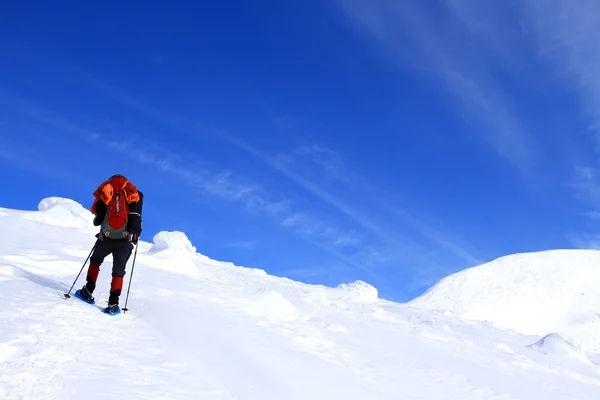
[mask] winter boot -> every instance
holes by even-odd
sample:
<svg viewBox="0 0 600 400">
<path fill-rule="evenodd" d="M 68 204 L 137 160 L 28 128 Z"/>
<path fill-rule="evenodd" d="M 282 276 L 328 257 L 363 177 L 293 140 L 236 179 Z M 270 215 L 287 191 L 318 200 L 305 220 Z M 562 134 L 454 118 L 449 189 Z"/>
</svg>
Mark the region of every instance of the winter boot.
<svg viewBox="0 0 600 400">
<path fill-rule="evenodd" d="M 112 315 L 117 314 L 120 312 L 119 303 L 119 295 L 117 294 L 113 291 L 111 291 L 109 297 L 108 302 L 108 306 L 104 310 L 105 313 L 110 314 Z"/>
<path fill-rule="evenodd" d="M 114 292 L 110 292 L 108 303 L 111 305 L 119 305 L 119 295 Z"/>
<path fill-rule="evenodd" d="M 120 309 L 118 304 L 109 304 L 104 310 L 104 312 L 108 314 L 113 315 L 120 313 Z"/>
<path fill-rule="evenodd" d="M 85 284 L 80 290 L 76 291 L 75 295 L 84 301 L 93 304 L 95 303 L 95 299 L 92 295 L 92 291 L 88 290 Z"/>
</svg>

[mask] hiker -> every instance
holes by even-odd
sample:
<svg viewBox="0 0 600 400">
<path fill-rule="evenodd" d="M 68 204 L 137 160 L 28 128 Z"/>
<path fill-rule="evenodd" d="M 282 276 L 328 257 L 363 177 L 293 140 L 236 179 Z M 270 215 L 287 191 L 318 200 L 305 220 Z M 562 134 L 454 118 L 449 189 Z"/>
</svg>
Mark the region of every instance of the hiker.
<svg viewBox="0 0 600 400">
<path fill-rule="evenodd" d="M 113 257 L 112 278 L 108 303 L 103 312 L 111 314 L 119 312 L 119 298 L 122 290 L 126 264 L 131 256 L 134 245 L 136 245 L 142 230 L 142 222 L 141 218 L 143 199 L 143 193 L 123 175 L 116 174 L 101 184 L 94 193 L 94 201 L 90 211 L 95 215 L 93 224 L 100 227 L 100 232 L 96 234 L 97 240 L 90 261 L 90 265 L 87 272 L 86 283 L 76 294 L 89 303 L 95 303 L 92 293 L 94 292 L 100 270 L 100 266 L 110 253 Z"/>
</svg>

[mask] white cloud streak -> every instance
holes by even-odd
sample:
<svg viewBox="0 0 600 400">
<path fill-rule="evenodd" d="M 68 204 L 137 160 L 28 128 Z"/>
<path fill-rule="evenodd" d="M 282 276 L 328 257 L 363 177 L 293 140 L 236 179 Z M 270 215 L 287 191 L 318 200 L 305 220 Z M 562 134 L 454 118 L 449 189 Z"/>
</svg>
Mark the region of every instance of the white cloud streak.
<svg viewBox="0 0 600 400">
<path fill-rule="evenodd" d="M 540 86 L 548 87 L 562 99 L 566 105 L 578 113 L 573 120 L 577 127 L 580 121 L 587 121 L 587 130 L 582 133 L 576 129 L 567 133 L 568 140 L 586 143 L 585 150 L 591 149 L 595 153 L 596 163 L 578 159 L 570 161 L 575 177 L 570 187 L 574 189 L 577 197 L 590 207 L 592 211 L 578 213 L 592 220 L 596 220 L 600 214 L 600 183 L 598 179 L 598 161 L 600 157 L 600 55 L 598 40 L 600 33 L 600 3 L 593 0 L 572 1 L 546 0 L 516 1 L 512 0 L 497 3 L 493 8 L 485 6 L 478 0 L 452 0 L 454 10 L 474 34 L 487 44 L 496 43 L 494 49 L 499 53 L 512 55 L 512 72 L 516 72 L 514 59 L 525 59 L 522 54 L 515 55 L 515 49 L 528 50 L 529 57 L 536 57 L 537 65 L 544 66 L 538 75 L 554 78 L 547 82 L 540 82 Z M 581 248 L 598 248 L 600 235 L 582 233 L 568 236 L 572 243 Z"/>
<path fill-rule="evenodd" d="M 569 235 L 568 238 L 575 247 L 579 249 L 583 249 L 600 250 L 600 234 L 595 234 L 581 233 L 577 234 Z"/>
<path fill-rule="evenodd" d="M 393 214 L 399 217 L 411 225 L 422 235 L 449 253 L 462 260 L 470 266 L 482 264 L 485 260 L 481 259 L 468 250 L 466 244 L 459 244 L 456 239 L 452 240 L 448 235 L 442 233 L 441 223 L 437 221 L 435 229 L 432 225 L 414 217 L 405 211 L 397 207 L 386 204 L 383 206 Z"/>
<path fill-rule="evenodd" d="M 288 164 L 281 163 L 279 158 L 272 158 L 240 139 L 230 135 L 222 133 L 231 143 L 265 163 L 318 198 L 329 204 L 335 209 L 376 236 L 385 246 L 376 248 L 363 245 L 355 256 L 368 265 L 385 265 L 402 259 L 405 264 L 409 259 L 424 270 L 428 270 L 431 274 L 444 275 L 448 270 L 450 263 L 439 263 L 433 255 L 433 251 L 417 243 L 405 234 L 401 234 L 398 230 L 390 231 L 375 223 L 370 218 L 348 204 L 336 198 L 333 194 L 322 189 L 310 180 L 306 179 L 291 169 Z M 470 266 L 478 261 L 476 257 L 424 223 L 420 222 L 406 212 L 396 209 L 395 213 L 417 229 L 426 237 L 452 253 Z M 291 221 L 287 221 L 288 224 L 298 224 L 301 220 L 301 216 L 295 215 Z M 313 227 L 304 225 L 308 232 Z"/>
<path fill-rule="evenodd" d="M 600 68 L 600 48 L 597 43 L 600 32 L 600 3 L 592 0 L 584 0 L 573 2 L 565 2 L 554 0 L 541 1 L 537 0 L 520 4 L 518 9 L 526 27 L 533 37 L 539 54 L 552 69 L 563 86 L 563 93 L 576 94 L 582 109 L 582 116 L 588 120 L 588 130 L 586 134 L 593 146 L 598 161 L 600 154 Z M 600 183 L 598 179 L 598 166 L 588 165 L 584 168 L 578 167 L 575 170 L 576 177 L 574 186 L 579 197 L 594 210 L 585 213 L 587 217 L 596 220 L 600 209 Z M 597 248 L 600 240 L 598 235 L 582 233 L 574 242 L 578 246 L 586 248 Z"/>
<path fill-rule="evenodd" d="M 382 279 L 381 275 L 372 268 L 380 264 L 382 260 L 377 260 L 373 255 L 376 250 L 368 250 L 358 238 L 354 238 L 322 220 L 317 216 L 307 212 L 293 210 L 288 200 L 277 202 L 267 200 L 263 189 L 256 185 L 250 186 L 241 185 L 232 181 L 231 173 L 214 174 L 180 165 L 181 160 L 177 166 L 170 160 L 177 157 L 172 155 L 166 158 L 146 151 L 140 145 L 125 144 L 109 141 L 110 146 L 115 150 L 132 154 L 138 162 L 156 167 L 161 170 L 172 173 L 184 179 L 190 184 L 209 194 L 232 200 L 245 202 L 248 211 L 256 210 L 281 219 L 281 226 L 290 229 L 299 234 L 308 242 L 339 259 L 348 265 L 366 272 L 371 276 Z M 353 256 L 349 256 L 341 251 L 353 246 L 357 248 Z"/>
<path fill-rule="evenodd" d="M 553 0 L 519 2 L 519 11 L 529 32 L 534 36 L 539 53 L 554 70 L 566 85 L 565 90 L 569 91 L 576 90 L 587 115 L 590 119 L 590 129 L 593 133 L 596 144 L 596 149 L 600 154 L 600 71 L 598 67 L 600 63 L 600 47 L 598 47 L 598 38 L 600 34 L 600 3 L 593 0 L 583 0 L 572 2 L 568 2 Z"/>
<path fill-rule="evenodd" d="M 296 148 L 293 153 L 293 156 L 308 159 L 313 164 L 319 166 L 324 172 L 327 179 L 338 180 L 344 182 L 348 182 L 355 176 L 346 166 L 340 154 L 326 147 L 316 144 L 311 145 L 306 145 Z"/>
<path fill-rule="evenodd" d="M 477 0 L 453 0 L 437 4 L 436 14 L 431 13 L 433 4 L 420 2 L 391 2 L 384 0 L 339 0 L 345 12 L 386 50 L 390 59 L 401 67 L 411 66 L 413 70 L 439 78 L 462 104 L 471 120 L 477 122 L 481 136 L 494 146 L 497 152 L 527 174 L 543 160 L 555 164 L 560 161 L 555 158 L 544 160 L 540 147 L 542 141 L 534 141 L 514 107 L 515 101 L 494 77 L 499 73 L 514 79 L 531 91 L 541 90 L 531 95 L 554 96 L 566 105 L 558 111 L 562 114 L 574 109 L 577 114 L 572 120 L 577 128 L 582 120 L 587 122 L 587 131 L 582 132 L 576 128 L 566 133 L 558 141 L 556 153 L 574 174 L 573 182 L 568 185 L 591 210 L 577 214 L 596 221 L 600 214 L 600 182 L 598 178 L 600 154 L 600 48 L 597 42 L 600 35 L 600 2 L 593 0 L 569 1 L 547 0 L 484 2 Z M 582 233 L 568 237 L 577 247 L 598 248 L 600 235 Z M 440 235 L 440 245 L 451 251 L 461 253 L 462 247 L 455 248 Z M 436 240 L 427 227 L 416 222 L 414 226 L 427 236 Z M 588 161 L 586 155 L 592 149 L 596 155 L 596 163 Z M 548 109 L 547 121 L 551 121 L 555 113 Z M 547 147 L 551 138 L 540 135 Z"/>
<path fill-rule="evenodd" d="M 309 181 L 304 179 L 298 181 L 300 175 L 294 171 L 298 161 L 297 157 L 308 157 L 312 161 L 322 166 L 325 174 L 329 177 L 351 177 L 352 182 L 364 193 L 375 193 L 370 189 L 360 179 L 359 175 L 350 170 L 345 164 L 340 154 L 332 150 L 316 144 L 298 147 L 292 154 L 280 154 L 271 161 L 268 156 L 260 153 L 255 149 L 233 137 L 237 144 L 258 158 L 285 174 L 291 174 L 296 178 L 291 178 L 302 186 Z M 483 261 L 467 250 L 465 245 L 458 244 L 455 240 L 450 239 L 448 235 L 441 233 L 441 223 L 436 223 L 436 228 L 415 217 L 398 206 L 393 206 L 375 196 L 378 209 L 400 218 L 403 222 L 414 228 L 424 237 L 469 265 L 475 265 Z M 321 189 L 317 195 L 336 207 L 339 211 L 344 212 L 360 224 L 369 229 L 376 225 L 367 222 L 367 217 L 360 214 L 348 206 L 344 205 L 339 209 L 341 202 Z M 385 240 L 389 240 L 392 233 L 388 234 L 381 228 L 375 228 L 374 233 Z M 351 236 L 337 242 L 341 243 L 353 243 L 359 240 Z M 424 248 L 415 247 L 414 251 L 426 252 Z M 406 243 L 411 243 L 398 235 L 396 240 L 401 240 Z M 311 192 L 316 185 L 306 188 Z M 349 182 L 350 178 L 341 180 L 345 183 Z M 323 193 L 327 194 L 326 198 L 321 197 Z"/>
<path fill-rule="evenodd" d="M 392 2 L 384 0 L 339 0 L 344 11 L 363 30 L 373 37 L 379 45 L 386 50 L 389 58 L 401 68 L 411 65 L 413 69 L 436 79 L 456 97 L 466 118 L 475 123 L 475 131 L 477 135 L 492 145 L 498 154 L 520 170 L 528 176 L 539 161 L 539 155 L 532 137 L 523 125 L 521 120 L 513 105 L 512 97 L 495 80 L 491 71 L 491 63 L 477 47 L 476 41 L 456 16 L 447 13 L 441 20 L 425 10 L 432 5 L 419 2 Z"/>
<path fill-rule="evenodd" d="M 600 3 L 593 0 L 584 0 L 573 2 L 568 2 L 557 0 L 536 0 L 526 1 L 510 0 L 494 3 L 493 7 L 478 0 L 451 0 L 452 10 L 464 26 L 472 35 L 495 59 L 501 61 L 507 70 L 517 74 L 521 65 L 532 57 L 543 60 L 544 69 L 553 72 L 558 80 L 552 84 L 562 83 L 563 94 L 577 94 L 585 113 L 590 120 L 589 126 L 596 142 L 596 148 L 600 153 L 600 71 L 597 67 L 600 63 L 600 49 L 597 45 L 597 39 L 600 32 Z"/>
<path fill-rule="evenodd" d="M 132 141 L 128 142 L 109 140 L 107 142 L 108 147 L 115 151 L 133 156 L 139 164 L 151 165 L 161 171 L 169 172 L 184 180 L 189 185 L 196 188 L 204 193 L 231 201 L 240 201 L 244 203 L 249 211 L 264 212 L 272 216 L 283 215 L 288 211 L 290 204 L 287 200 L 276 202 L 267 199 L 263 189 L 258 185 L 254 184 L 250 185 L 236 182 L 233 173 L 229 171 L 216 172 L 205 170 L 189 165 L 178 155 L 162 151 L 162 155 L 147 150 L 142 143 Z"/>
<path fill-rule="evenodd" d="M 315 196 L 329 204 L 338 211 L 344 214 L 360 225 L 372 232 L 386 243 L 395 245 L 399 248 L 406 248 L 406 242 L 402 242 L 400 237 L 390 233 L 376 225 L 368 218 L 347 204 L 338 199 L 330 193 L 322 189 L 312 182 L 304 178 L 267 155 L 262 153 L 252 146 L 238 138 L 228 134 L 223 133 L 229 142 L 270 166 L 295 183 Z"/>
<path fill-rule="evenodd" d="M 575 105 L 579 106 L 580 114 L 575 116 L 574 121 L 587 120 L 587 132 L 581 134 L 576 130 L 567 133 L 571 142 L 577 141 L 594 144 L 583 146 L 595 150 L 597 160 L 600 155 L 600 64 L 600 48 L 597 43 L 600 32 L 600 3 L 593 0 L 570 2 L 556 0 L 504 1 L 490 7 L 476 0 L 452 0 L 452 9 L 469 31 L 495 55 L 495 59 L 504 61 L 504 65 L 515 74 L 519 72 L 519 60 L 533 60 L 543 67 L 537 76 L 554 77 L 549 82 L 539 81 L 538 86 L 548 88 L 569 101 L 575 96 Z M 600 185 L 597 176 L 598 167 L 578 160 L 569 160 L 576 176 L 573 186 L 579 198 L 595 206 L 600 200 Z M 589 164 L 582 169 L 579 164 Z M 593 211 L 588 216 L 593 216 L 597 213 Z"/>
<path fill-rule="evenodd" d="M 594 203 L 600 202 L 600 184 L 598 181 L 596 172 L 593 168 L 589 167 L 581 167 L 576 170 L 576 175 L 575 182 L 573 186 L 578 192 L 581 199 Z"/>
</svg>

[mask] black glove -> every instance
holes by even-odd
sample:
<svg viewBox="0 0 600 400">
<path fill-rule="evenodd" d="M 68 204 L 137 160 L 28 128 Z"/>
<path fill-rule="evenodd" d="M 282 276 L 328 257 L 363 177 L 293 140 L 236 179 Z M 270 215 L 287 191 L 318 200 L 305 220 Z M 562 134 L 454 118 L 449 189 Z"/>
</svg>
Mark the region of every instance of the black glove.
<svg viewBox="0 0 600 400">
<path fill-rule="evenodd" d="M 93 221 L 94 226 L 100 226 L 102 223 L 105 217 L 107 212 L 107 208 L 106 204 L 101 201 L 98 201 L 96 207 L 96 213 L 95 217 Z"/>
<path fill-rule="evenodd" d="M 94 217 L 93 224 L 94 226 L 98 226 L 101 225 L 102 221 L 102 220 L 99 215 L 97 215 Z"/>
<path fill-rule="evenodd" d="M 132 234 L 130 235 L 131 241 L 133 244 L 137 244 L 138 243 L 139 235 L 135 234 Z"/>
</svg>

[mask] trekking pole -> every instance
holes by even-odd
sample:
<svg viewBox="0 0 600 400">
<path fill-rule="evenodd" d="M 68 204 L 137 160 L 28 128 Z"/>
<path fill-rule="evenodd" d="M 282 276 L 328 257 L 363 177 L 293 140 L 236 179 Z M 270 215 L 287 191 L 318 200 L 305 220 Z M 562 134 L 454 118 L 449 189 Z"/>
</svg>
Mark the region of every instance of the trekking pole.
<svg viewBox="0 0 600 400">
<path fill-rule="evenodd" d="M 135 264 L 137 253 L 138 248 L 138 244 L 136 242 L 136 247 L 134 255 L 133 263 L 132 264 L 132 268 L 129 281 L 128 287 L 125 304 L 123 311 L 124 313 L 128 311 L 127 305 L 130 289 L 133 275 Z"/>
<path fill-rule="evenodd" d="M 96 246 L 95 244 L 94 246 L 90 252 L 83 265 L 80 271 L 72 285 L 68 293 L 64 294 L 65 298 L 66 299 L 71 298 L 70 293 L 79 277 L 85 266 L 87 262 L 90 258 Z"/>
</svg>

